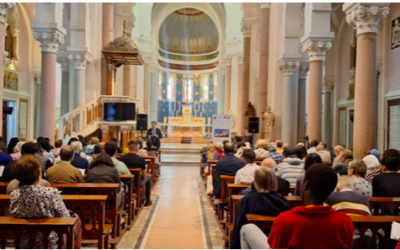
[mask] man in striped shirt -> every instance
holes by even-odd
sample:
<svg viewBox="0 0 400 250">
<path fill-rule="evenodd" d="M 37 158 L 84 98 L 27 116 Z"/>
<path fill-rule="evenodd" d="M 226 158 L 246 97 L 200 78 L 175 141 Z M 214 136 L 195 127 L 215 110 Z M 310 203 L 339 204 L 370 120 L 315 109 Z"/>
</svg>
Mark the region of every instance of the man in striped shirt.
<svg viewBox="0 0 400 250">
<path fill-rule="evenodd" d="M 325 203 L 331 205 L 333 209 L 344 213 L 348 215 L 359 216 L 367 216 L 371 215 L 369 207 L 369 201 L 367 197 L 361 194 L 355 192 L 353 181 L 352 177 L 346 176 L 340 176 L 336 189 L 336 192 L 334 192 L 326 199 Z"/>
</svg>

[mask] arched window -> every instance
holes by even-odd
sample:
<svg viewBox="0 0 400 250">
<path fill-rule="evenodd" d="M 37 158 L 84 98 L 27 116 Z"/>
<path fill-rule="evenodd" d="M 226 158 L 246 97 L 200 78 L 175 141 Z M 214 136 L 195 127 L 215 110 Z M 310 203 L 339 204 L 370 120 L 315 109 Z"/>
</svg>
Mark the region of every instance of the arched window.
<svg viewBox="0 0 400 250">
<path fill-rule="evenodd" d="M 159 74 L 158 85 L 158 100 L 162 100 L 162 88 L 163 90 L 162 86 L 163 78 L 163 74 L 160 70 Z"/>
<path fill-rule="evenodd" d="M 188 102 L 186 103 L 193 102 L 193 76 L 185 76 L 187 77 L 183 79 L 183 101 Z"/>
<path fill-rule="evenodd" d="M 201 90 L 200 101 L 203 102 L 208 102 L 209 98 L 209 88 L 208 77 L 202 77 L 201 86 Z"/>
<path fill-rule="evenodd" d="M 168 80 L 167 89 L 167 100 L 170 101 L 174 101 L 175 99 L 175 86 L 174 77 L 172 76 L 170 76 Z"/>
</svg>

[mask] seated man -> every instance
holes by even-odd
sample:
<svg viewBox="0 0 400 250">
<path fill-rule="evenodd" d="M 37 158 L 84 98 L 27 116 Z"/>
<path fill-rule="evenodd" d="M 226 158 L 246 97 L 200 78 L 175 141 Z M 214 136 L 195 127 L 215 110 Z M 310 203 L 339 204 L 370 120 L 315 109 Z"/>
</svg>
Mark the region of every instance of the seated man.
<svg viewBox="0 0 400 250">
<path fill-rule="evenodd" d="M 73 161 L 71 163 L 75 168 L 82 169 L 86 171 L 88 170 L 89 164 L 88 160 L 84 158 L 80 155 L 82 151 L 82 143 L 79 141 L 74 141 L 70 144 L 74 149 L 75 153 Z"/>
<path fill-rule="evenodd" d="M 245 149 L 243 152 L 242 157 L 241 157 L 246 165 L 244 167 L 237 171 L 236 176 L 235 174 L 235 179 L 234 183 L 236 184 L 245 183 L 252 183 L 254 179 L 254 172 L 258 167 L 258 166 L 255 162 L 255 156 L 256 156 L 253 150 L 251 149 Z"/>
<path fill-rule="evenodd" d="M 290 182 L 290 184 L 296 184 L 296 180 L 302 175 L 303 171 L 303 163 L 296 153 L 296 150 L 292 148 L 288 148 L 284 150 L 283 154 L 284 158 L 282 162 L 278 165 L 277 170 L 277 176 L 278 176 Z"/>
<path fill-rule="evenodd" d="M 65 146 L 61 148 L 59 155 L 62 161 L 57 162 L 54 166 L 50 167 L 46 172 L 47 180 L 52 183 L 54 182 L 63 183 L 83 183 L 83 175 L 82 171 L 78 169 L 71 165 L 72 160 L 73 161 L 75 153 L 75 149 L 71 146 Z"/>
<path fill-rule="evenodd" d="M 388 155 L 388 151 L 392 149 L 384 151 L 381 161 L 381 169 L 383 173 L 374 177 L 372 182 L 373 192 L 373 197 L 400 197 L 400 174 L 398 173 L 399 169 L 399 160 L 400 156 L 392 155 Z"/>
<path fill-rule="evenodd" d="M 351 219 L 343 213 L 336 211 L 329 206 L 323 206 L 324 201 L 332 192 L 335 188 L 337 183 L 337 174 L 331 168 L 321 164 L 315 164 L 308 169 L 301 187 L 301 194 L 303 205 L 295 208 L 287 212 L 281 213 L 276 219 L 271 229 L 268 239 L 260 229 L 253 224 L 244 225 L 241 232 L 241 244 L 242 248 L 266 248 L 323 249 L 333 248 L 335 249 L 352 248 L 354 227 Z"/>
<path fill-rule="evenodd" d="M 347 173 L 349 163 L 353 160 L 353 154 L 351 150 L 345 150 L 341 155 L 339 162 L 334 169 L 337 174 L 342 175 L 346 175 Z"/>
<path fill-rule="evenodd" d="M 367 197 L 361 194 L 355 192 L 353 178 L 349 176 L 340 176 L 336 189 L 336 192 L 334 192 L 326 199 L 325 203 L 332 206 L 336 211 L 340 211 L 348 215 L 354 215 L 367 216 L 371 215 L 369 207 L 369 201 Z"/>
<path fill-rule="evenodd" d="M 133 141 L 129 141 L 128 146 L 129 153 L 126 154 L 118 158 L 118 160 L 124 163 L 128 168 L 129 169 L 134 168 L 138 168 L 142 169 L 141 181 L 141 185 L 146 185 L 146 199 L 145 206 L 150 206 L 152 205 L 151 196 L 150 198 L 151 192 L 151 175 L 147 173 L 145 160 L 137 154 L 138 152 L 139 146 L 136 141 L 131 140 Z"/>
<path fill-rule="evenodd" d="M 289 194 L 290 190 L 290 184 L 288 181 L 276 176 L 277 180 L 277 192 L 284 196 L 286 196 Z M 277 168 L 276 164 L 274 160 L 270 158 L 266 158 L 268 159 L 264 159 L 262 163 L 262 166 L 270 168 L 274 173 L 276 172 L 276 168 Z M 246 189 L 241 191 L 240 194 L 245 195 L 249 193 L 253 190 L 255 189 L 253 184 L 252 186 Z"/>
<path fill-rule="evenodd" d="M 333 162 L 332 164 L 332 168 L 335 169 L 337 164 L 338 164 L 342 153 L 344 152 L 344 150 L 343 146 L 339 145 L 336 145 L 334 148 L 335 157 Z"/>
<path fill-rule="evenodd" d="M 233 143 L 227 143 L 224 145 L 224 149 L 225 157 L 217 162 L 214 172 L 213 181 L 213 192 L 216 199 L 220 198 L 221 185 L 220 187 L 220 176 L 223 175 L 235 176 L 238 171 L 239 170 L 244 167 L 244 163 L 242 159 L 235 157 L 234 152 L 234 147 Z"/>
<path fill-rule="evenodd" d="M 325 149 L 324 145 L 320 144 L 316 147 L 317 154 L 319 154 L 324 164 L 325 163 L 331 163 L 331 153 Z"/>
</svg>

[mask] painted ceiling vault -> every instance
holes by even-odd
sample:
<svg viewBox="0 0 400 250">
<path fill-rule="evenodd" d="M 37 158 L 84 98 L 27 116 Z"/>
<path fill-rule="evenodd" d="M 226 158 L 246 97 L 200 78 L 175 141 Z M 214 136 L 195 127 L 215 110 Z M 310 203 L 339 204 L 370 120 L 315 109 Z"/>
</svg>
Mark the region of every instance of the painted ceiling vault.
<svg viewBox="0 0 400 250">
<path fill-rule="evenodd" d="M 177 54 L 190 55 L 208 54 L 217 51 L 219 42 L 218 31 L 216 26 L 212 19 L 205 13 L 199 10 L 192 8 L 182 8 L 171 13 L 163 22 L 159 31 L 159 48 L 165 52 Z"/>
</svg>

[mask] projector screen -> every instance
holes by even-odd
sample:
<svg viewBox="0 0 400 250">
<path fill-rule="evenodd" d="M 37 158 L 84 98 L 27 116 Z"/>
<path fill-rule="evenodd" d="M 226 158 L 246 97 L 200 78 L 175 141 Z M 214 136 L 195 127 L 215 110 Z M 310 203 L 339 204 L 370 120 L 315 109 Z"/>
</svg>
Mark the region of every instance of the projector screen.
<svg viewBox="0 0 400 250">
<path fill-rule="evenodd" d="M 104 103 L 104 120 L 107 121 L 120 121 L 135 120 L 135 119 L 136 113 L 135 115 L 136 110 L 135 103 Z"/>
</svg>

